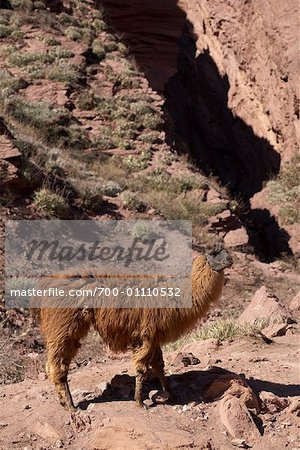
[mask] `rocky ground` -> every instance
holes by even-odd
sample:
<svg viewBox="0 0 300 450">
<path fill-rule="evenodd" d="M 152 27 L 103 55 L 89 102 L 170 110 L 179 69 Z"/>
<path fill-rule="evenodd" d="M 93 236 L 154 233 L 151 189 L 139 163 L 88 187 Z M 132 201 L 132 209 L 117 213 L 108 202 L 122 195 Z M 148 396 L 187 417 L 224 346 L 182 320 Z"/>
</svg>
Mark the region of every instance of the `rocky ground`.
<svg viewBox="0 0 300 450">
<path fill-rule="evenodd" d="M 254 448 L 299 449 L 299 423 L 300 389 L 298 384 L 299 334 L 288 335 L 274 338 L 273 344 L 268 344 L 260 338 L 247 338 L 221 343 L 215 338 L 186 345 L 181 349 L 181 355 L 178 351 L 164 352 L 170 381 L 177 400 L 172 404 L 159 404 L 145 401 L 147 409 L 138 408 L 132 399 L 134 382 L 129 354 L 118 357 L 100 353 L 97 362 L 90 361 L 73 371 L 70 377 L 71 389 L 75 400 L 80 406 L 80 412 L 70 415 L 59 406 L 55 398 L 52 386 L 47 381 L 43 372 L 29 374 L 23 382 L 3 387 L 0 392 L 2 408 L 0 414 L 1 448 L 40 449 L 68 448 L 93 449 L 171 449 L 180 448 L 211 449 Z M 158 388 L 155 384 L 148 382 L 144 395 Z"/>
</svg>

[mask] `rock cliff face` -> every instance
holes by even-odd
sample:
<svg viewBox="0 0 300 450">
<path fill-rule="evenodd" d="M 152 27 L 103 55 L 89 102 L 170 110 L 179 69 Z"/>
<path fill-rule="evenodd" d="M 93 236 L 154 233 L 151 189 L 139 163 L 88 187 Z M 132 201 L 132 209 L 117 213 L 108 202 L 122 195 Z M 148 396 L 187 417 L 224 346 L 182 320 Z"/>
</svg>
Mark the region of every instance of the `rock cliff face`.
<svg viewBox="0 0 300 450">
<path fill-rule="evenodd" d="M 278 173 L 281 161 L 289 161 L 296 152 L 297 132 L 297 122 L 299 118 L 299 108 L 296 89 L 299 71 L 298 44 L 298 18 L 296 1 L 262 0 L 258 2 L 249 0 L 227 1 L 189 0 L 143 1 L 105 0 L 104 5 L 108 9 L 113 25 L 122 32 L 139 64 L 146 74 L 152 87 L 160 91 L 165 90 L 167 111 L 173 119 L 177 135 L 183 140 L 203 168 L 216 173 L 233 192 L 240 192 L 245 197 L 250 197 L 262 188 L 263 181 L 273 173 Z"/>
</svg>

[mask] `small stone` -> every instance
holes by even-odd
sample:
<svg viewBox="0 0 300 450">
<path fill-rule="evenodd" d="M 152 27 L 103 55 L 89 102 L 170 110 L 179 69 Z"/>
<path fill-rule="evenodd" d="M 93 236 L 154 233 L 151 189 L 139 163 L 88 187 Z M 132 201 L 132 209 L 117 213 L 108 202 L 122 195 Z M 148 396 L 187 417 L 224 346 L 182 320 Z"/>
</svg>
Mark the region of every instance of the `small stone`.
<svg viewBox="0 0 300 450">
<path fill-rule="evenodd" d="M 155 390 L 151 391 L 150 390 L 149 397 L 154 403 L 158 404 L 162 404 L 166 403 L 169 399 L 169 393 L 165 391 Z"/>
<path fill-rule="evenodd" d="M 248 445 L 244 439 L 235 439 L 231 441 L 231 444 L 236 447 L 241 448 L 250 448 L 251 446 L 249 444 Z"/>
<path fill-rule="evenodd" d="M 182 361 L 184 365 L 184 366 L 195 365 L 199 364 L 200 362 L 201 361 L 192 354 L 193 353 L 189 353 L 187 354 L 183 354 L 182 357 Z"/>
<path fill-rule="evenodd" d="M 289 413 L 293 413 L 297 415 L 295 416 L 300 416 L 300 397 L 296 397 L 291 399 L 290 404 L 287 410 Z"/>
<path fill-rule="evenodd" d="M 90 403 L 87 408 L 87 411 L 90 412 L 95 409 L 95 404 L 94 403 Z"/>
<path fill-rule="evenodd" d="M 38 374 L 38 380 L 41 381 L 45 381 L 47 377 L 46 378 L 46 373 L 44 372 L 42 372 Z"/>
<path fill-rule="evenodd" d="M 104 391 L 108 389 L 109 384 L 105 381 L 102 382 L 97 385 L 97 388 L 101 391 L 102 395 Z"/>
<path fill-rule="evenodd" d="M 183 404 L 182 411 L 184 412 L 188 411 L 192 408 L 187 404 L 185 404 L 184 406 Z"/>
<path fill-rule="evenodd" d="M 154 404 L 152 400 L 150 399 L 145 399 L 143 402 L 143 404 L 147 410 L 148 409 L 151 407 L 155 405 Z"/>
<path fill-rule="evenodd" d="M 281 411 L 286 408 L 289 404 L 289 400 L 286 398 L 277 396 L 271 392 L 266 391 L 262 391 L 260 394 L 260 398 L 263 402 L 267 409 L 272 414 L 276 412 Z"/>
</svg>

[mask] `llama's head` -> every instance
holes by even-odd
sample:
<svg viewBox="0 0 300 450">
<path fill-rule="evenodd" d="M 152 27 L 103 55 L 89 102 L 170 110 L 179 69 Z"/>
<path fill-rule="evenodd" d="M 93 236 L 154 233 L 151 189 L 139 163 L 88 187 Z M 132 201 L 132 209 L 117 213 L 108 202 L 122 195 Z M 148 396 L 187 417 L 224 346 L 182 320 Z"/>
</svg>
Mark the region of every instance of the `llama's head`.
<svg viewBox="0 0 300 450">
<path fill-rule="evenodd" d="M 232 266 L 233 262 L 232 258 L 228 251 L 226 250 L 221 246 L 217 245 L 212 248 L 206 251 L 205 253 L 207 261 L 209 265 L 212 269 L 216 271 L 220 271 L 226 268 L 228 268 Z"/>
</svg>

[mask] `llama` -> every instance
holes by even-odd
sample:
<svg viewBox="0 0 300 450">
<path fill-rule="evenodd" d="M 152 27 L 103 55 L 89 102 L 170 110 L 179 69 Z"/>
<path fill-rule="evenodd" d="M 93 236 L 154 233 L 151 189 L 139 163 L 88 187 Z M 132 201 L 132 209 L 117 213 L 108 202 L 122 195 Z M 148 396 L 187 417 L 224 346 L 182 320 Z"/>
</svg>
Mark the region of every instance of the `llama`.
<svg viewBox="0 0 300 450">
<path fill-rule="evenodd" d="M 49 378 L 54 384 L 61 404 L 64 408 L 70 411 L 76 410 L 73 403 L 67 380 L 68 371 L 71 361 L 75 356 L 80 346 L 80 342 L 87 334 L 91 326 L 97 330 L 105 343 L 113 352 L 123 352 L 131 348 L 133 354 L 133 359 L 136 375 L 135 398 L 137 404 L 142 406 L 142 384 L 150 368 L 155 373 L 161 384 L 163 389 L 170 392 L 164 372 L 164 362 L 161 347 L 166 344 L 175 341 L 195 326 L 198 320 L 204 317 L 212 303 L 216 302 L 221 297 L 224 281 L 224 269 L 232 266 L 232 258 L 226 250 L 215 248 L 203 255 L 195 257 L 192 267 L 192 306 L 188 308 L 96 308 L 92 309 L 58 308 L 42 308 L 38 310 L 47 351 L 47 358 L 46 371 Z M 49 280 L 46 286 L 39 286 L 39 288 L 49 287 Z M 83 280 L 76 280 L 81 286 Z"/>
</svg>

